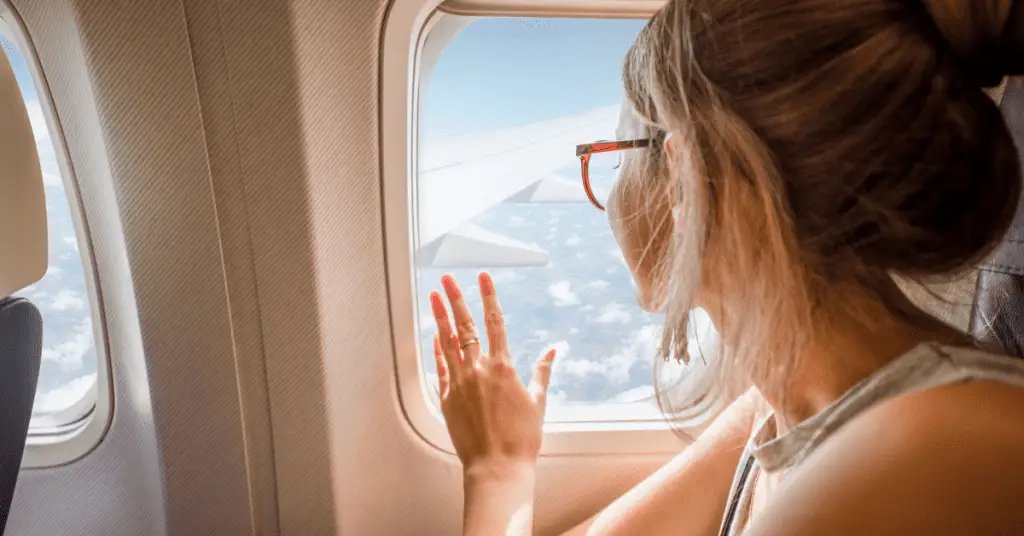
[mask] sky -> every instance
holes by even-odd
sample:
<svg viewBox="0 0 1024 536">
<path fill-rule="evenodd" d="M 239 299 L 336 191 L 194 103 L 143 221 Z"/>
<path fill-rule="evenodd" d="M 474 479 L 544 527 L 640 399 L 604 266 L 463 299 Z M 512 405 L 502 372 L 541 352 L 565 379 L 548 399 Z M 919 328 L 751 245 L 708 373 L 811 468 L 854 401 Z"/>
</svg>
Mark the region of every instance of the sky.
<svg viewBox="0 0 1024 536">
<path fill-rule="evenodd" d="M 635 299 L 635 286 L 612 235 L 606 216 L 588 203 L 498 204 L 471 221 L 482 229 L 547 249 L 551 260 L 547 266 L 491 269 L 508 327 L 508 337 L 514 362 L 524 382 L 529 379 L 532 363 L 547 347 L 557 348 L 549 399 L 553 405 L 628 402 L 652 396 L 655 352 L 662 334 L 663 317 L 641 311 Z M 600 20 L 495 18 L 474 20 L 458 34 L 441 56 L 421 102 L 421 138 L 429 141 L 498 130 L 581 113 L 621 102 L 621 60 L 645 22 L 633 20 Z M 482 315 L 476 282 L 477 269 L 445 269 L 419 266 L 417 291 L 422 355 L 429 382 L 435 382 L 431 340 L 436 330 L 429 311 L 428 292 L 440 289 L 439 278 L 450 271 L 462 285 L 471 309 Z M 560 175 L 580 182 L 579 162 L 570 150 Z M 614 170 L 608 168 L 593 179 L 607 189 L 614 179 Z M 429 151 L 433 143 L 421 144 L 421 151 Z M 437 207 L 426 211 L 422 206 L 419 214 L 437 212 Z"/>
<path fill-rule="evenodd" d="M 488 18 L 481 18 L 466 26 L 446 48 L 435 67 L 422 109 L 420 120 L 423 134 L 428 138 L 494 130 L 582 113 L 602 105 L 617 105 L 622 97 L 621 60 L 646 21 L 638 20 Z"/>
<path fill-rule="evenodd" d="M 89 394 L 96 381 L 96 350 L 83 267 L 69 205 L 54 150 L 26 59 L 13 44 L 0 37 L 0 44 L 13 69 L 26 103 L 35 138 L 44 180 L 49 234 L 49 266 L 44 279 L 15 294 L 30 299 L 40 310 L 43 319 L 44 347 L 38 388 L 34 406 L 34 424 L 61 424 L 47 418 L 48 414 L 65 409 Z"/>
</svg>

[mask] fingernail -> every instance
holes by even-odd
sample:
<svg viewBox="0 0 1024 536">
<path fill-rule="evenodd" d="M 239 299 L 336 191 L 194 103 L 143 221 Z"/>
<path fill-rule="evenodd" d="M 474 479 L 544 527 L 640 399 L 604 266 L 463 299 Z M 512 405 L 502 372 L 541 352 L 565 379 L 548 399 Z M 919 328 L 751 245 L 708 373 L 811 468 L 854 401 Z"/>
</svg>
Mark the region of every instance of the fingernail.
<svg viewBox="0 0 1024 536">
<path fill-rule="evenodd" d="M 443 311 L 444 305 L 440 293 L 432 291 L 429 296 L 430 301 L 433 308 L 435 312 L 439 312 Z"/>
<path fill-rule="evenodd" d="M 443 286 L 449 295 L 450 299 L 454 300 L 459 298 L 461 294 L 454 278 L 452 275 L 448 274 L 448 275 L 443 276 L 441 281 Z"/>
<path fill-rule="evenodd" d="M 483 271 L 480 275 L 479 280 L 481 295 L 485 297 L 492 296 L 495 294 L 495 290 L 493 281 L 489 273 Z"/>
</svg>

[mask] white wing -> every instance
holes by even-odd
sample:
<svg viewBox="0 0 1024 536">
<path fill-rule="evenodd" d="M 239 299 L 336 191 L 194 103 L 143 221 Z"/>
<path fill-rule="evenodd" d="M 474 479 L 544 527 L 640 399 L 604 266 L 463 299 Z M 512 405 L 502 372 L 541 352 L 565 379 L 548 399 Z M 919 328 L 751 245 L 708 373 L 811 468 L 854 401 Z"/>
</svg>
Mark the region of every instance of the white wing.
<svg viewBox="0 0 1024 536">
<path fill-rule="evenodd" d="M 550 120 L 504 130 L 425 143 L 421 144 L 417 196 L 419 248 L 417 263 L 421 266 L 467 267 L 526 266 L 545 265 L 548 261 L 547 251 L 486 231 L 469 222 L 499 203 L 585 202 L 586 198 L 580 181 L 560 176 L 554 173 L 578 160 L 575 156 L 575 146 L 581 143 L 613 139 L 618 118 L 618 106 L 607 106 L 579 115 Z"/>
</svg>

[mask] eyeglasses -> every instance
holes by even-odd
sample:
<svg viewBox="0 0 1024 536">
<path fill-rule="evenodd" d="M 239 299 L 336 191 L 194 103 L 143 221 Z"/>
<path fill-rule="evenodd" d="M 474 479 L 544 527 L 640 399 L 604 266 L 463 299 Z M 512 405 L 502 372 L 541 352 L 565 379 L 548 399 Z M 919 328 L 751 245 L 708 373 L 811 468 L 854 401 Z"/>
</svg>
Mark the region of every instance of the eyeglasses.
<svg viewBox="0 0 1024 536">
<path fill-rule="evenodd" d="M 584 189 L 589 201 L 599 210 L 604 211 L 605 207 L 593 190 L 591 180 L 591 162 L 593 156 L 625 150 L 650 146 L 651 140 L 647 139 L 636 139 L 621 141 L 601 141 L 593 143 L 577 145 L 575 154 L 581 159 L 581 170 Z M 613 165 L 600 165 L 595 167 L 595 172 L 599 169 L 603 172 L 605 168 L 618 169 L 619 160 Z"/>
</svg>

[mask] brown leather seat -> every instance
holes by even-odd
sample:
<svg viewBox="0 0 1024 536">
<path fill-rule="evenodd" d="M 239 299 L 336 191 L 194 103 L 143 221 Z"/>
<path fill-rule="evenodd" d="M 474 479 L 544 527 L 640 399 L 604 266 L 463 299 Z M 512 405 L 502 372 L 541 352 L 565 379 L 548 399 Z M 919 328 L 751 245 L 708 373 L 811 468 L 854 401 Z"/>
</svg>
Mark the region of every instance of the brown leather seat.
<svg viewBox="0 0 1024 536">
<path fill-rule="evenodd" d="M 993 255 L 979 267 L 969 329 L 973 337 L 989 350 L 1014 356 L 1024 357 L 1024 199 L 1018 207 L 1014 223 Z M 1015 78 L 1008 81 L 1001 104 L 1004 117 L 1015 141 L 1022 169 L 1024 169 L 1024 79 Z"/>
</svg>

